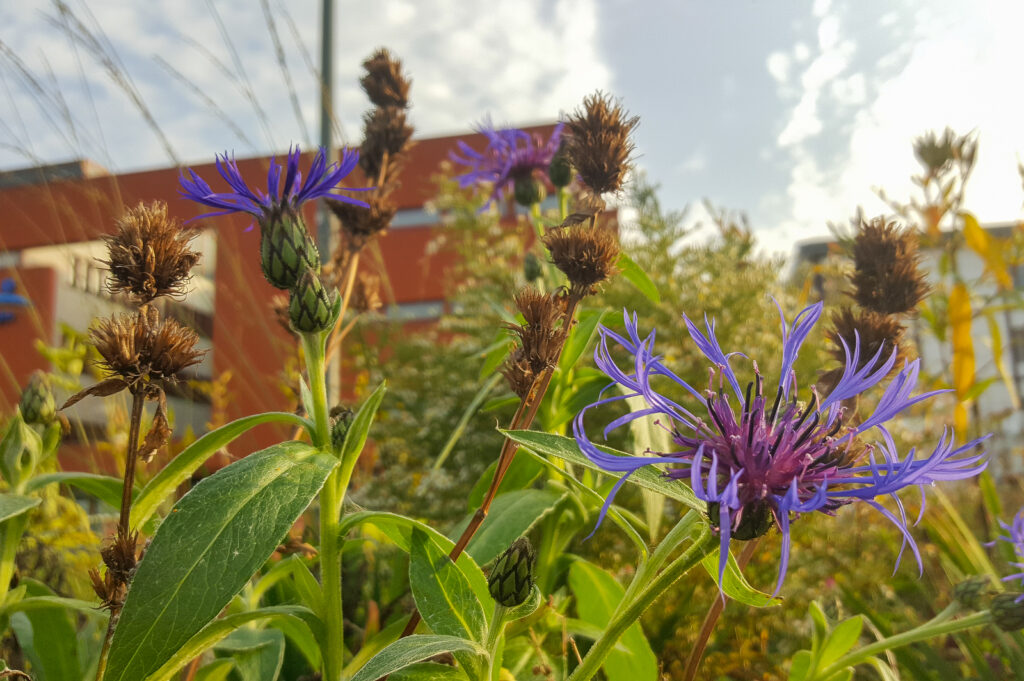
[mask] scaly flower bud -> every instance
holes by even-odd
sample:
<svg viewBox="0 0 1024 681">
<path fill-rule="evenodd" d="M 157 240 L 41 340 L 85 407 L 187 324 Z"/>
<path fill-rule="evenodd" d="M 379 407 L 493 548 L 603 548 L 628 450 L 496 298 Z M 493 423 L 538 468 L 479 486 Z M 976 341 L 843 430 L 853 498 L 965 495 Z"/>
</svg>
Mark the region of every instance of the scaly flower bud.
<svg viewBox="0 0 1024 681">
<path fill-rule="evenodd" d="M 330 326 L 335 296 L 329 293 L 313 270 L 307 269 L 291 292 L 289 307 L 289 315 L 292 325 L 297 332 L 310 333 L 326 330 Z"/>
<path fill-rule="evenodd" d="M 994 624 L 1005 631 L 1016 631 L 1024 629 L 1024 604 L 1021 600 L 1022 594 L 1010 593 L 1001 593 L 994 597 L 991 604 L 990 610 Z"/>
<path fill-rule="evenodd" d="M 25 423 L 44 425 L 53 421 L 56 415 L 56 409 L 55 400 L 46 375 L 40 371 L 36 371 L 31 376 L 28 383 L 22 393 L 19 404 L 20 412 Z"/>
<path fill-rule="evenodd" d="M 894 222 L 887 223 L 880 218 L 862 225 L 855 239 L 853 250 L 855 270 L 851 277 L 855 290 L 852 297 L 863 307 L 883 314 L 903 314 L 912 312 L 920 301 L 928 294 L 929 286 L 918 266 L 920 258 L 917 241 L 913 232 L 900 229 Z"/>
<path fill-rule="evenodd" d="M 335 451 L 340 451 L 346 437 L 354 415 L 353 410 L 342 407 L 336 407 L 331 410 L 331 436 L 332 446 Z"/>
<path fill-rule="evenodd" d="M 512 607 L 520 605 L 528 599 L 534 584 L 533 566 L 535 559 L 535 553 L 530 543 L 524 536 L 514 542 L 507 551 L 497 559 L 490 573 L 488 581 L 489 592 L 496 602 L 506 607 Z"/>
<path fill-rule="evenodd" d="M 523 269 L 524 278 L 529 282 L 537 281 L 543 274 L 540 260 L 531 252 L 529 252 L 524 256 Z"/>
<path fill-rule="evenodd" d="M 302 219 L 297 213 L 281 212 L 260 221 L 261 233 L 261 267 L 267 281 L 277 288 L 287 290 L 294 288 L 303 272 L 307 270 L 320 273 L 319 252 Z"/>
<path fill-rule="evenodd" d="M 985 595 L 989 587 L 989 577 L 978 575 L 969 578 L 957 584 L 954 588 L 953 593 L 954 599 L 966 608 L 977 609 L 980 603 L 981 598 Z"/>
<path fill-rule="evenodd" d="M 548 177 L 553 186 L 557 188 L 566 187 L 572 182 L 573 176 L 573 169 L 571 164 L 565 151 L 565 143 L 563 139 L 562 144 L 555 156 L 552 159 L 548 169 Z"/>
</svg>

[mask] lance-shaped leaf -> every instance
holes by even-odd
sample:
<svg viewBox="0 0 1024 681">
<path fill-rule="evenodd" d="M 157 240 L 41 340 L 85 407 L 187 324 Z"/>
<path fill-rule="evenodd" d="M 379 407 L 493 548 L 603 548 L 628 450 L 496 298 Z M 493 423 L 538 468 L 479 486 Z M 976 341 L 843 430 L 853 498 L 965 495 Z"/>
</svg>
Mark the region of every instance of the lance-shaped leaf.
<svg viewBox="0 0 1024 681">
<path fill-rule="evenodd" d="M 317 494 L 337 462 L 334 457 L 295 441 L 282 443 L 247 457 L 203 480 L 175 505 L 156 533 L 133 579 L 111 646 L 106 681 L 132 681 L 145 678 L 169 659 L 179 648 L 213 619 L 273 552 L 291 526 Z"/>
<path fill-rule="evenodd" d="M 352 677 L 351 681 L 375 681 L 416 663 L 446 652 L 457 653 L 469 653 L 485 657 L 487 652 L 483 647 L 476 643 L 452 636 L 434 635 L 413 635 L 394 642 L 375 656 Z"/>
</svg>

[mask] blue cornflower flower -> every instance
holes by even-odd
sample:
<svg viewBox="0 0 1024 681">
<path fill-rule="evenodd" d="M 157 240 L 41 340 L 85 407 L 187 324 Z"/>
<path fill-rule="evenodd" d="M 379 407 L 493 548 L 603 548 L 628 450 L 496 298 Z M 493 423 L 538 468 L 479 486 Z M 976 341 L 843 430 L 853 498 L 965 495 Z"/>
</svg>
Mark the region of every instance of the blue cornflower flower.
<svg viewBox="0 0 1024 681">
<path fill-rule="evenodd" d="M 296 213 L 303 202 L 319 198 L 327 197 L 368 208 L 370 204 L 336 192 L 338 191 L 365 191 L 365 189 L 340 188 L 335 186 L 354 169 L 358 162 L 358 151 L 343 150 L 340 162 L 327 163 L 325 149 L 319 147 L 304 181 L 298 167 L 302 152 L 297 146 L 289 150 L 286 163 L 282 166 L 272 157 L 267 176 L 267 192 L 257 189 L 250 189 L 242 177 L 234 157 L 225 153 L 216 157 L 217 170 L 233 191 L 215 193 L 210 186 L 190 168 L 180 176 L 180 194 L 186 198 L 219 210 L 204 214 L 198 217 L 208 217 L 240 212 L 248 213 L 262 220 L 271 219 L 285 212 Z M 283 184 L 281 180 L 282 167 L 285 172 Z"/>
<path fill-rule="evenodd" d="M 1020 561 L 1024 561 L 1024 507 L 1017 512 L 1011 523 L 1008 524 L 1000 520 L 1000 525 L 1007 534 L 998 537 L 999 540 L 1010 543 L 1014 550 L 1015 554 Z M 1004 577 L 1001 581 L 1011 581 L 1016 580 L 1024 582 L 1024 572 L 1020 572 L 1015 574 Z M 1015 567 L 1024 569 L 1024 562 L 1015 562 L 1010 564 Z M 1019 602 L 1024 601 L 1024 593 L 1016 598 L 1015 602 Z"/>
<path fill-rule="evenodd" d="M 462 188 L 488 182 L 492 187 L 492 192 L 484 208 L 503 198 L 509 190 L 514 190 L 517 181 L 544 178 L 560 146 L 564 123 L 558 123 L 546 143 L 539 135 L 532 135 L 522 130 L 513 128 L 496 129 L 488 120 L 479 127 L 478 132 L 487 138 L 488 144 L 483 152 L 478 152 L 460 139 L 457 143 L 462 155 L 455 152 L 449 152 L 449 159 L 468 167 L 468 171 L 456 177 Z"/>
<path fill-rule="evenodd" d="M 873 412 L 860 423 L 844 426 L 843 401 L 859 395 L 880 383 L 890 372 L 896 360 L 895 351 L 885 360 L 880 349 L 869 362 L 861 363 L 859 341 L 851 350 L 844 342 L 845 369 L 835 388 L 823 399 L 812 386 L 807 404 L 798 404 L 794 364 L 800 348 L 823 311 L 820 303 L 805 308 L 790 325 L 782 314 L 783 361 L 774 399 L 765 395 L 765 381 L 753 362 L 754 379 L 743 389 L 729 361 L 743 353 L 724 353 L 716 337 L 714 321 L 705 320 L 704 331 L 684 315 L 691 338 L 712 365 L 709 386 L 703 393 L 672 372 L 654 352 L 655 331 L 641 338 L 636 315 L 625 314 L 625 336 L 602 327 L 594 360 L 625 394 L 603 398 L 580 412 L 574 423 L 574 433 L 581 450 L 596 464 L 609 471 L 624 473 L 601 510 L 599 524 L 626 477 L 647 464 L 667 464 L 666 477 L 688 480 L 696 496 L 707 503 L 712 523 L 720 537 L 719 581 L 723 575 L 731 539 L 750 539 L 765 533 L 774 522 L 783 536 L 776 594 L 781 587 L 789 563 L 791 521 L 802 514 L 818 511 L 831 515 L 842 506 L 855 501 L 867 503 L 896 525 L 904 537 L 899 557 L 908 544 L 921 566 L 920 554 L 909 531 L 905 509 L 896 492 L 913 485 L 923 490 L 925 485 L 938 481 L 962 479 L 979 474 L 986 466 L 983 453 L 970 453 L 987 436 L 955 448 L 953 434 L 945 431 L 933 452 L 920 458 L 913 449 L 902 458 L 885 423 L 913 405 L 944 391 L 912 395 L 920 369 L 919 359 L 906 364 L 889 383 Z M 616 419 L 605 428 L 605 433 L 644 416 L 666 417 L 658 424 L 669 429 L 676 451 L 621 457 L 598 451 L 584 430 L 584 417 L 591 408 L 636 397 L 644 398 L 646 407 Z M 667 379 L 694 398 L 699 409 L 682 405 L 653 386 L 651 381 Z M 612 345 L 618 345 L 634 357 L 621 368 L 612 358 Z M 894 498 L 897 514 L 882 506 L 878 499 L 887 495 Z M 863 437 L 873 430 L 881 439 L 873 445 L 863 444 Z"/>
<path fill-rule="evenodd" d="M 0 280 L 0 305 L 9 306 L 28 307 L 30 303 L 27 298 L 16 293 L 16 283 L 14 279 L 8 277 Z M 14 320 L 15 316 L 14 313 L 6 310 L 0 310 L 0 324 L 6 323 Z"/>
</svg>

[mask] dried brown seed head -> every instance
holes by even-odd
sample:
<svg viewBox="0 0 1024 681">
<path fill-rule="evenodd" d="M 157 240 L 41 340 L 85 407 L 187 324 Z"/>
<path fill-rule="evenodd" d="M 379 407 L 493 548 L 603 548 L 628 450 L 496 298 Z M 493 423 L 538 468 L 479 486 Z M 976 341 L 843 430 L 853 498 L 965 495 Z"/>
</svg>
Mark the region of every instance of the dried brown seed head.
<svg viewBox="0 0 1024 681">
<path fill-rule="evenodd" d="M 367 272 L 359 272 L 354 282 L 351 295 L 350 308 L 361 313 L 378 311 L 383 305 L 380 295 L 381 280 L 378 275 Z"/>
<path fill-rule="evenodd" d="M 379 107 L 393 106 L 403 108 L 408 108 L 408 96 L 411 82 L 402 72 L 402 63 L 385 48 L 378 48 L 362 65 L 367 74 L 360 79 L 360 84 L 373 104 Z"/>
<path fill-rule="evenodd" d="M 822 388 L 829 391 L 834 387 L 843 373 L 849 352 L 852 359 L 855 347 L 859 347 L 856 370 L 860 371 L 870 366 L 872 371 L 882 366 L 896 352 L 896 359 L 889 373 L 890 376 L 902 369 L 909 352 L 904 342 L 905 328 L 895 316 L 882 314 L 869 310 L 856 311 L 848 306 L 832 314 L 832 328 L 827 332 L 831 346 L 828 351 L 840 363 L 839 367 L 823 374 L 820 381 Z"/>
<path fill-rule="evenodd" d="M 504 324 L 506 328 L 518 336 L 520 344 L 505 362 L 503 372 L 513 391 L 522 398 L 522 391 L 528 392 L 534 379 L 556 364 L 562 343 L 562 336 L 560 324 L 565 313 L 564 300 L 559 297 L 543 294 L 531 288 L 524 288 L 515 297 L 515 304 L 524 317 L 524 324 Z"/>
<path fill-rule="evenodd" d="M 111 274 L 107 286 L 112 293 L 125 292 L 143 304 L 161 296 L 184 296 L 191 275 L 190 271 L 200 259 L 200 254 L 190 249 L 190 243 L 199 233 L 195 230 L 186 228 L 167 215 L 167 205 L 161 201 L 148 204 L 141 203 L 127 211 L 117 222 L 117 232 L 105 238 L 110 259 L 102 261 L 109 269 Z"/>
<path fill-rule="evenodd" d="M 386 106 L 373 109 L 364 114 L 364 140 L 360 148 L 359 166 L 363 171 L 369 183 L 376 184 L 381 177 L 394 178 L 400 169 L 404 158 L 404 153 L 408 150 L 414 130 L 412 126 L 408 124 L 405 109 L 393 106 Z"/>
<path fill-rule="evenodd" d="M 513 393 L 523 400 L 527 398 L 538 375 L 532 370 L 530 361 L 526 358 L 526 354 L 522 347 L 516 347 L 502 365 L 501 372 Z"/>
<path fill-rule="evenodd" d="M 326 200 L 329 208 L 339 220 L 344 237 L 344 247 L 340 253 L 359 252 L 374 236 L 384 233 L 389 227 L 397 209 L 385 196 L 369 197 L 370 209 L 330 199 Z M 344 267 L 340 266 L 337 271 L 344 271 Z M 336 254 L 335 260 L 342 259 Z"/>
<path fill-rule="evenodd" d="M 616 263 L 620 253 L 618 237 L 614 230 L 603 226 L 592 227 L 581 224 L 549 230 L 542 239 L 549 251 L 553 263 L 569 278 L 572 293 L 579 297 L 592 293 L 596 285 L 604 281 L 617 272 Z"/>
<path fill-rule="evenodd" d="M 630 136 L 640 120 L 637 116 L 630 117 L 624 109 L 607 94 L 598 92 L 584 99 L 583 108 L 573 113 L 566 121 L 566 154 L 571 164 L 577 171 L 584 183 L 596 195 L 620 190 L 630 165 L 630 157 L 634 149 Z"/>
<path fill-rule="evenodd" d="M 912 312 L 927 295 L 929 288 L 924 275 L 919 269 L 920 257 L 916 235 L 912 231 L 902 229 L 895 223 L 878 218 L 868 223 L 863 223 L 854 241 L 853 252 L 855 272 L 850 277 L 855 289 L 852 297 L 864 308 L 884 314 L 904 314 Z"/>
<path fill-rule="evenodd" d="M 124 314 L 100 320 L 90 331 L 90 339 L 102 357 L 101 365 L 111 372 L 120 376 L 133 392 L 139 390 L 150 381 L 174 380 L 180 371 L 199 362 L 204 353 L 195 348 L 199 336 L 194 331 L 169 318 L 161 320 L 153 307 L 146 307 L 136 314 Z"/>
</svg>

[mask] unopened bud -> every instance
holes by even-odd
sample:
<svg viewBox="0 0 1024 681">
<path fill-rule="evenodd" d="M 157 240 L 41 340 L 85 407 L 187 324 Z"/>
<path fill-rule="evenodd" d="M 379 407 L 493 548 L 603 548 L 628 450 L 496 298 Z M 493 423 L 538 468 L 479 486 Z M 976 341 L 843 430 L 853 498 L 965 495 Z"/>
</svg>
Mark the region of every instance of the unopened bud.
<svg viewBox="0 0 1024 681">
<path fill-rule="evenodd" d="M 542 268 L 540 260 L 536 255 L 529 251 L 524 257 L 523 268 L 524 276 L 527 282 L 534 282 L 542 276 Z"/>
<path fill-rule="evenodd" d="M 318 274 L 320 270 L 319 254 L 315 244 L 301 218 L 295 214 L 283 213 L 261 222 L 261 267 L 267 281 L 277 288 L 284 290 L 289 290 L 295 287 L 303 272 L 310 270 Z"/>
<path fill-rule="evenodd" d="M 53 421 L 56 415 L 56 406 L 54 397 L 47 378 L 42 372 L 36 371 L 31 376 L 21 395 L 19 407 L 24 423 L 45 425 Z"/>
<path fill-rule="evenodd" d="M 351 409 L 341 407 L 337 407 L 331 410 L 331 435 L 332 445 L 335 451 L 340 451 L 346 437 L 354 415 Z"/>
<path fill-rule="evenodd" d="M 525 176 L 516 179 L 514 183 L 514 197 L 517 204 L 528 207 L 541 202 L 545 197 L 545 191 L 543 186 L 538 180 L 531 176 Z"/>
<path fill-rule="evenodd" d="M 1020 602 L 1024 598 L 1024 594 L 1008 593 L 1000 593 L 992 599 L 990 610 L 993 622 L 1004 631 L 1016 631 L 1024 629 L 1024 603 Z"/>
<path fill-rule="evenodd" d="M 548 169 L 548 175 L 549 179 L 554 186 L 559 188 L 568 186 L 571 182 L 573 178 L 573 170 L 566 154 L 561 149 L 552 159 Z"/>
<path fill-rule="evenodd" d="M 989 584 L 989 577 L 977 575 L 969 578 L 959 583 L 954 587 L 953 594 L 954 599 L 963 606 L 970 609 L 977 609 L 981 599 L 988 590 Z"/>
<path fill-rule="evenodd" d="M 488 581 L 489 592 L 496 602 L 506 607 L 514 607 L 522 604 L 529 598 L 534 584 L 533 566 L 535 559 L 535 553 L 529 541 L 524 537 L 515 541 L 506 552 L 497 559 L 491 571 Z"/>
<path fill-rule="evenodd" d="M 291 324 L 296 331 L 304 333 L 312 333 L 326 330 L 330 326 L 333 308 L 333 296 L 329 295 L 319 278 L 312 270 L 307 269 L 291 292 L 289 307 L 289 316 Z"/>
</svg>

